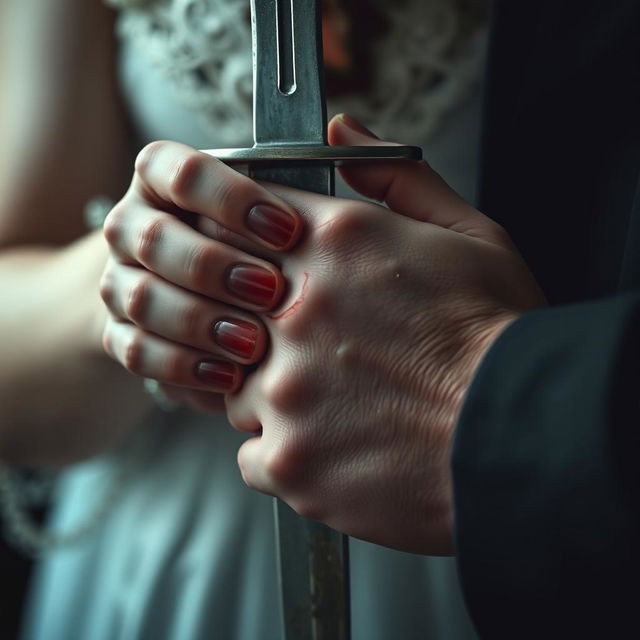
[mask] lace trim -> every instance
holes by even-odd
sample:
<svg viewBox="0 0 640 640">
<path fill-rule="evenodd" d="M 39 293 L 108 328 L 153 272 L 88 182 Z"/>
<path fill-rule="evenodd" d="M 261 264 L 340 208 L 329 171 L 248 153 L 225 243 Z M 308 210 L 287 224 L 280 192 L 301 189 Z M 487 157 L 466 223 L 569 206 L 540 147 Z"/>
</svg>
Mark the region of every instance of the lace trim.
<svg viewBox="0 0 640 640">
<path fill-rule="evenodd" d="M 376 71 L 372 88 L 368 95 L 337 98 L 329 101 L 329 113 L 347 111 L 358 118 L 382 136 L 406 143 L 427 139 L 438 127 L 446 115 L 472 92 L 480 80 L 486 36 L 486 11 L 489 0 L 397 0 L 393 5 L 387 0 L 374 0 L 391 27 L 374 51 Z M 214 132 L 222 144 L 232 146 L 252 138 L 252 73 L 250 25 L 248 19 L 249 0 L 104 0 L 121 11 L 118 23 L 119 36 L 135 43 L 169 81 L 178 99 L 197 114 L 206 130 Z"/>
<path fill-rule="evenodd" d="M 111 478 L 107 482 L 105 493 L 96 502 L 84 521 L 71 530 L 60 533 L 52 533 L 46 524 L 42 525 L 31 516 L 31 509 L 44 507 L 53 495 L 57 474 L 44 472 L 33 472 L 29 475 L 21 474 L 19 470 L 0 464 L 0 518 L 3 523 L 5 540 L 29 557 L 37 557 L 49 551 L 60 547 L 73 545 L 93 533 L 101 524 L 117 503 L 126 487 L 126 481 L 131 471 L 131 465 L 121 462 Z"/>
</svg>

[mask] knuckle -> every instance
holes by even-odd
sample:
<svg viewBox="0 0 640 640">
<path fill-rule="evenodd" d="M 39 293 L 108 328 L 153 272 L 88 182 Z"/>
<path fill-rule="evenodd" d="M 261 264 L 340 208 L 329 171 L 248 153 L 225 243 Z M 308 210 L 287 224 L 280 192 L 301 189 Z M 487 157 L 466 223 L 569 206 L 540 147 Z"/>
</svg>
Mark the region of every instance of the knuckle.
<svg viewBox="0 0 640 640">
<path fill-rule="evenodd" d="M 185 382 L 185 363 L 181 349 L 172 349 L 170 353 L 167 354 L 163 361 L 162 368 L 162 380 L 170 383 L 181 384 Z"/>
<path fill-rule="evenodd" d="M 288 499 L 289 506 L 300 516 L 306 519 L 318 521 L 323 521 L 325 518 L 326 511 L 317 500 L 314 500 L 308 496 L 302 497 L 296 496 Z"/>
<path fill-rule="evenodd" d="M 160 150 L 166 146 L 166 141 L 154 141 L 147 144 L 141 149 L 136 158 L 134 166 L 135 168 L 135 172 L 141 175 L 145 174 L 154 157 Z"/>
<path fill-rule="evenodd" d="M 205 315 L 200 303 L 195 302 L 186 305 L 181 312 L 179 322 L 179 334 L 184 341 L 193 342 L 195 337 L 200 335 Z"/>
<path fill-rule="evenodd" d="M 153 260 L 159 245 L 162 241 L 165 233 L 165 221 L 157 217 L 154 217 L 143 225 L 138 235 L 136 251 L 138 260 L 143 264 L 150 264 Z"/>
<path fill-rule="evenodd" d="M 190 202 L 190 197 L 205 167 L 206 157 L 197 152 L 190 152 L 182 155 L 177 161 L 168 182 L 169 196 L 173 202 L 188 209 Z"/>
<path fill-rule="evenodd" d="M 285 442 L 269 447 L 264 456 L 264 472 L 280 487 L 284 489 L 290 487 L 299 485 L 302 478 L 306 473 L 308 458 L 306 448 L 301 446 L 290 438 Z"/>
<path fill-rule="evenodd" d="M 124 351 L 122 363 L 126 370 L 135 375 L 143 375 L 144 334 L 140 331 L 134 331 L 127 343 Z"/>
<path fill-rule="evenodd" d="M 290 439 L 284 443 L 270 448 L 266 451 L 263 460 L 263 467 L 265 475 L 269 478 L 272 484 L 278 488 L 278 493 L 283 496 L 291 508 L 303 517 L 315 520 L 322 520 L 328 511 L 324 506 L 319 489 L 317 479 L 314 475 L 311 465 L 313 461 L 309 447 Z"/>
<path fill-rule="evenodd" d="M 241 476 L 243 481 L 248 488 L 254 490 L 258 490 L 257 482 L 256 484 L 253 480 L 250 472 L 242 458 L 238 458 L 238 464 Z"/>
<path fill-rule="evenodd" d="M 302 368 L 293 366 L 281 372 L 273 371 L 264 377 L 262 393 L 264 399 L 269 406 L 278 413 L 285 415 L 291 414 L 308 395 L 308 386 L 305 382 L 306 375 Z"/>
<path fill-rule="evenodd" d="M 352 245 L 354 238 L 360 239 L 370 233 L 372 226 L 372 216 L 370 211 L 366 209 L 360 204 L 343 204 L 335 209 L 329 217 L 317 230 L 317 239 L 321 246 L 328 247 Z"/>
<path fill-rule="evenodd" d="M 260 429 L 261 425 L 258 419 L 255 415 L 244 412 L 233 402 L 226 402 L 226 416 L 229 423 L 234 429 L 241 432 L 254 433 Z"/>
<path fill-rule="evenodd" d="M 113 340 L 109 324 L 109 322 L 107 322 L 103 330 L 102 335 L 102 347 L 106 354 L 112 358 L 114 358 Z"/>
<path fill-rule="evenodd" d="M 211 290 L 211 286 L 214 272 L 214 266 L 217 261 L 217 254 L 215 250 L 212 246 L 204 245 L 199 245 L 191 248 L 186 257 L 185 272 L 188 281 L 195 291 L 203 292 Z"/>
<path fill-rule="evenodd" d="M 244 207 L 250 193 L 255 186 L 253 182 L 238 174 L 226 177 L 217 184 L 214 199 L 216 203 L 217 211 L 217 219 L 223 226 L 233 228 L 239 219 L 239 215 L 244 215 Z"/>
<path fill-rule="evenodd" d="M 127 317 L 137 324 L 141 324 L 144 320 L 151 295 L 151 278 L 147 275 L 143 275 L 131 287 L 125 306 L 125 310 Z"/>
<path fill-rule="evenodd" d="M 111 308 L 114 298 L 115 284 L 113 275 L 107 267 L 101 277 L 99 285 L 99 295 L 107 307 Z"/>
<path fill-rule="evenodd" d="M 106 217 L 103 226 L 103 235 L 109 245 L 114 246 L 118 245 L 122 236 L 126 214 L 124 205 L 121 202 L 116 204 Z"/>
<path fill-rule="evenodd" d="M 272 375 L 265 377 L 262 391 L 264 398 L 268 405 L 280 413 L 289 414 L 294 400 L 302 395 L 302 389 L 298 379 L 293 377 L 291 374 L 286 375 Z"/>
<path fill-rule="evenodd" d="M 244 428 L 246 423 L 242 418 L 239 413 L 235 411 L 231 408 L 227 407 L 226 412 L 226 416 L 229 423 L 235 430 L 240 431 L 250 431 Z"/>
</svg>

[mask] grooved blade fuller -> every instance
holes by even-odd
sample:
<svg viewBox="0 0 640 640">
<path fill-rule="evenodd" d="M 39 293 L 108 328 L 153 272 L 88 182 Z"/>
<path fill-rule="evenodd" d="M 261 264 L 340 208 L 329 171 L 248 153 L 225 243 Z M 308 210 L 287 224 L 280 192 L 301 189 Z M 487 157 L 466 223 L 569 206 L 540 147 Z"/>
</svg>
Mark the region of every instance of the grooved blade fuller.
<svg viewBox="0 0 640 640">
<path fill-rule="evenodd" d="M 256 147 L 274 147 L 286 145 L 326 144 L 326 106 L 322 74 L 321 19 L 319 0 L 251 0 L 254 67 L 254 134 Z M 274 503 L 284 634 L 285 640 L 347 640 L 350 636 L 348 562 L 347 538 L 322 524 L 302 518 L 277 498 Z M 334 165 L 284 166 L 280 165 L 249 167 L 251 177 L 328 195 L 334 194 Z"/>
</svg>

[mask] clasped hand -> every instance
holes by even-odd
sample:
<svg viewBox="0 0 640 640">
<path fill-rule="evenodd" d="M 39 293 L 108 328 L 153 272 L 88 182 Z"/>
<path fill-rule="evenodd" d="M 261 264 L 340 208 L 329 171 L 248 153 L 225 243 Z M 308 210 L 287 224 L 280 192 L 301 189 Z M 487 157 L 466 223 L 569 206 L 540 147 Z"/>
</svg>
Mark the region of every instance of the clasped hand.
<svg viewBox="0 0 640 640">
<path fill-rule="evenodd" d="M 104 231 L 112 252 L 100 289 L 111 314 L 104 332 L 104 349 L 133 373 L 158 379 L 172 396 L 202 409 L 226 408 L 232 426 L 252 436 L 239 449 L 238 460 L 244 480 L 250 487 L 281 497 L 303 516 L 318 519 L 350 535 L 406 550 L 434 554 L 451 553 L 453 521 L 449 457 L 457 416 L 479 361 L 500 332 L 523 311 L 545 304 L 542 294 L 503 230 L 455 194 L 425 162 L 367 166 L 343 169 L 344 178 L 359 192 L 389 206 L 326 197 L 279 186 L 255 184 L 206 154 L 173 142 L 148 145 L 140 154 L 130 190 L 107 218 Z M 332 120 L 329 131 L 332 144 L 384 144 L 347 117 Z"/>
</svg>

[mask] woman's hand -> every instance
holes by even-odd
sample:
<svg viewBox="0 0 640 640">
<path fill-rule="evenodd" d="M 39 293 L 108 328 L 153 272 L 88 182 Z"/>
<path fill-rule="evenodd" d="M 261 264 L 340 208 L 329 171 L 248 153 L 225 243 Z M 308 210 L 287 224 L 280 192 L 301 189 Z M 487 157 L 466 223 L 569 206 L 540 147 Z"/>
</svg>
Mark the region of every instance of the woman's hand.
<svg viewBox="0 0 640 640">
<path fill-rule="evenodd" d="M 256 256 L 268 250 L 275 254 L 291 249 L 300 237 L 302 222 L 294 208 L 272 193 L 209 156 L 178 143 L 158 142 L 148 145 L 138 156 L 131 188 L 105 219 L 104 233 L 112 253 L 102 279 L 101 294 L 110 312 L 103 336 L 104 349 L 132 373 L 160 381 L 171 396 L 207 410 L 222 407 L 221 393 L 236 392 L 243 382 L 243 365 L 257 363 L 263 356 L 268 342 L 265 327 L 254 313 L 268 311 L 278 304 L 286 288 L 283 276 L 273 264 Z M 251 254 L 204 235 L 184 222 L 191 213 L 221 227 L 236 244 L 243 241 Z"/>
<path fill-rule="evenodd" d="M 424 162 L 351 168 L 344 174 L 353 187 L 367 196 L 386 201 L 392 211 L 373 204 L 336 199 L 273 186 L 272 190 L 305 216 L 306 236 L 296 249 L 281 257 L 281 268 L 290 283 L 290 293 L 278 310 L 260 314 L 271 336 L 271 351 L 238 393 L 227 396 L 229 418 L 236 428 L 255 435 L 240 448 L 238 459 L 244 479 L 252 488 L 281 497 L 302 515 L 323 521 L 346 533 L 392 547 L 434 555 L 452 551 L 452 515 L 449 458 L 452 438 L 462 401 L 481 358 L 503 328 L 523 311 L 545 304 L 542 294 L 503 230 L 456 195 Z M 335 144 L 381 144 L 349 120 L 334 120 L 330 133 Z"/>
</svg>

